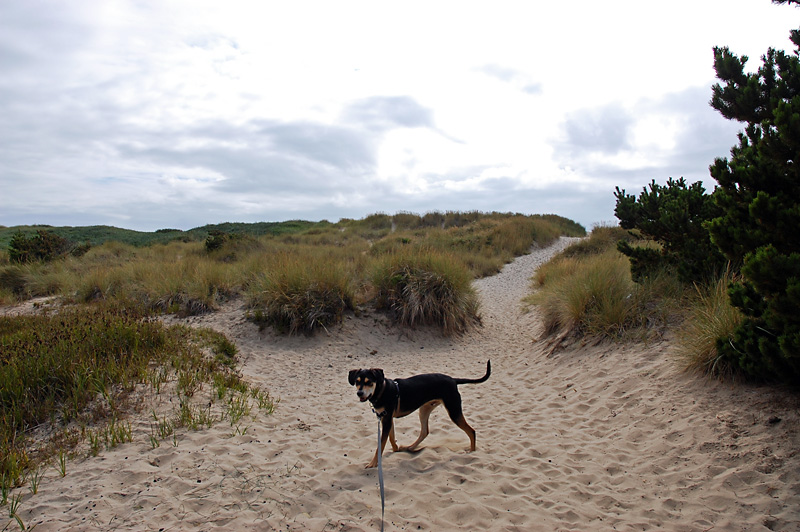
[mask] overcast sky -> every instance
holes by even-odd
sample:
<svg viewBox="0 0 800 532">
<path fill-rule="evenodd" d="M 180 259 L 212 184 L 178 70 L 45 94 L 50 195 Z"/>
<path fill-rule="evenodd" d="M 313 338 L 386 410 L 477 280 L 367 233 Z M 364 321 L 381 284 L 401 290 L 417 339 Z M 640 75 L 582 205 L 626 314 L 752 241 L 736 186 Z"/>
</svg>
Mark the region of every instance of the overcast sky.
<svg viewBox="0 0 800 532">
<path fill-rule="evenodd" d="M 211 223 L 360 218 L 375 212 L 470 210 L 560 214 L 586 225 L 614 221 L 614 186 L 637 192 L 650 181 L 682 176 L 714 187 L 707 170 L 716 156 L 727 156 L 742 125 L 727 121 L 708 106 L 714 77 L 712 46 L 726 46 L 751 58 L 747 69 L 755 71 L 768 47 L 790 50 L 789 29 L 800 27 L 800 10 L 762 0 L 676 0 L 668 2 L 572 0 L 563 2 L 457 1 L 202 1 L 0 0 L 0 224 L 107 225 L 149 231 L 161 228 L 187 229 Z"/>
</svg>

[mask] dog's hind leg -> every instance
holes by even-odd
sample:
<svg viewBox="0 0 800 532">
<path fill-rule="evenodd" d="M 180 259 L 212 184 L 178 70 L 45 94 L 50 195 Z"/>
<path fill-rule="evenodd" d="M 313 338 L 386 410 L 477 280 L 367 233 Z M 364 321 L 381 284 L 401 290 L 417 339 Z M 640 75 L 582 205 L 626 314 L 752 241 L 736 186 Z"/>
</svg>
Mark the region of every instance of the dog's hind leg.
<svg viewBox="0 0 800 532">
<path fill-rule="evenodd" d="M 470 440 L 470 451 L 476 451 L 476 432 L 467 422 L 463 414 L 462 408 L 461 407 L 460 400 L 458 401 L 450 401 L 449 404 L 445 403 L 445 406 L 452 421 L 467 434 Z"/>
<path fill-rule="evenodd" d="M 400 451 L 407 451 L 411 452 L 415 451 L 418 445 L 426 438 L 429 433 L 429 417 L 431 413 L 442 401 L 436 400 L 435 401 L 431 401 L 421 406 L 419 410 L 419 415 L 421 427 L 420 428 L 420 434 L 415 442 L 408 446 L 400 447 Z"/>
</svg>

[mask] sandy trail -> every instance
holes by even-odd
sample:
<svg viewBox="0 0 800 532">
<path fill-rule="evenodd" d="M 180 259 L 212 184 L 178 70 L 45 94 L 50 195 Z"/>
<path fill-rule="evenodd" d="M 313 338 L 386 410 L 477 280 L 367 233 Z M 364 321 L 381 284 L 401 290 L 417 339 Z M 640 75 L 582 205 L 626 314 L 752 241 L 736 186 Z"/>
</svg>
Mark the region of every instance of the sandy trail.
<svg viewBox="0 0 800 532">
<path fill-rule="evenodd" d="M 515 260 L 501 274 L 475 282 L 482 302 L 483 327 L 459 338 L 442 338 L 429 331 L 405 331 L 388 325 L 379 313 L 347 318 L 342 326 L 310 338 L 281 338 L 246 321 L 241 303 L 231 303 L 215 314 L 187 320 L 193 325 L 214 327 L 236 342 L 245 376 L 281 399 L 275 414 L 248 420 L 237 430 L 224 422 L 202 432 L 181 432 L 175 443 L 153 449 L 146 436 L 94 458 L 69 464 L 65 479 L 50 470 L 37 495 L 23 499 L 21 517 L 39 530 L 379 530 L 380 502 L 376 471 L 362 469 L 374 452 L 377 422 L 367 405 L 358 402 L 346 372 L 359 367 L 382 367 L 390 378 L 440 371 L 459 377 L 481 377 L 490 358 L 494 371 L 488 383 L 461 386 L 465 415 L 477 432 L 477 452 L 467 453 L 468 437 L 438 408 L 431 417 L 431 433 L 418 454 L 385 452 L 386 530 L 800 530 L 800 440 L 797 397 L 757 387 L 729 387 L 679 373 L 670 360 L 668 341 L 649 345 L 570 346 L 547 358 L 536 312 L 522 313 L 519 302 L 535 269 L 570 242 L 566 239 Z M 419 423 L 414 414 L 397 422 L 397 440 L 402 446 L 416 439 Z M 148 421 L 141 421 L 139 432 L 148 434 Z"/>
</svg>

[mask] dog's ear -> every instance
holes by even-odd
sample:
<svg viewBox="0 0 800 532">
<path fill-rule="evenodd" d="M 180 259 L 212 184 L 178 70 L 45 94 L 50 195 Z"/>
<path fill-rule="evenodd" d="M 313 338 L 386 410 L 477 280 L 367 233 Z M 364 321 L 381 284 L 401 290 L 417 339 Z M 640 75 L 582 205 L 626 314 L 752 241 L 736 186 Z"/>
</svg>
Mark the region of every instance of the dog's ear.
<svg viewBox="0 0 800 532">
<path fill-rule="evenodd" d="M 355 385 L 355 381 L 357 373 L 360 370 L 350 370 L 349 373 L 348 377 L 348 381 L 350 385 Z"/>
<path fill-rule="evenodd" d="M 373 369 L 369 370 L 375 374 L 375 379 L 378 383 L 384 380 L 384 373 L 383 369 L 377 368 L 371 368 Z"/>
</svg>

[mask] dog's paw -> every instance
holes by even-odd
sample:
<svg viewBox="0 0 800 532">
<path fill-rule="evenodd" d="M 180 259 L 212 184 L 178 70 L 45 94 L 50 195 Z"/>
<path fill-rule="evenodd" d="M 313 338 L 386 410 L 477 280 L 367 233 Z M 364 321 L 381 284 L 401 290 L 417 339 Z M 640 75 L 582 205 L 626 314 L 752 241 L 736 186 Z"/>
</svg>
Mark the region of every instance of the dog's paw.
<svg viewBox="0 0 800 532">
<path fill-rule="evenodd" d="M 377 463 L 375 462 L 371 462 L 365 466 L 365 469 L 375 468 L 377 465 Z"/>
</svg>

